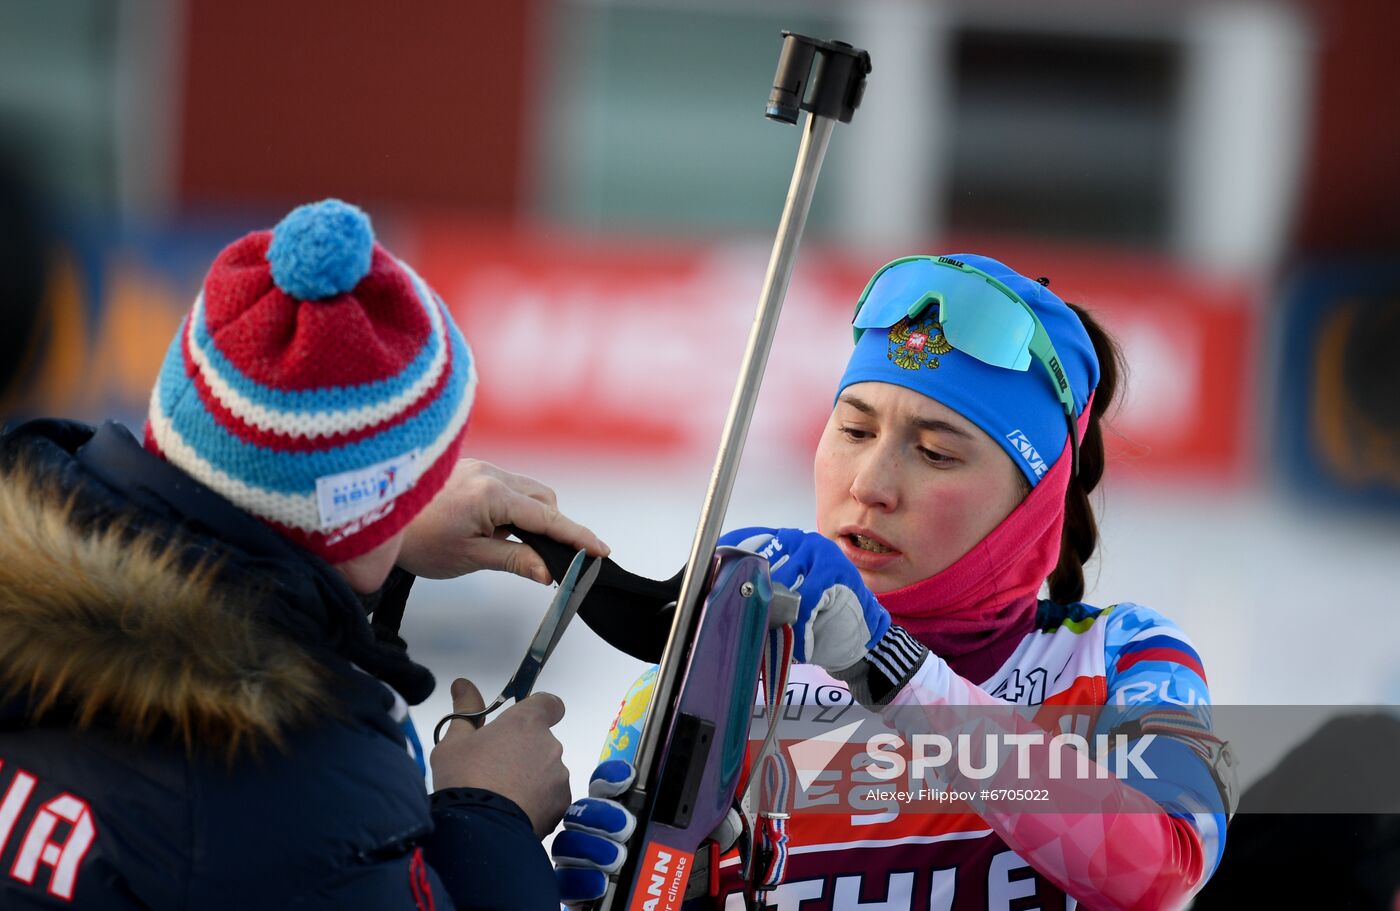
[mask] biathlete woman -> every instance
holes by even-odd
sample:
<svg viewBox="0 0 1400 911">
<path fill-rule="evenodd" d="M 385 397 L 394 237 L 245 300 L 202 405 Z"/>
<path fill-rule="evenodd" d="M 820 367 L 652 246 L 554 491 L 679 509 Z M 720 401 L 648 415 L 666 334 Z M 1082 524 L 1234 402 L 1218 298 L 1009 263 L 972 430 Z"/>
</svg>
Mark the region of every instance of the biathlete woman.
<svg viewBox="0 0 1400 911">
<path fill-rule="evenodd" d="M 1118 350 L 1088 314 L 995 260 L 975 255 L 903 257 L 880 269 L 863 292 L 854 321 L 856 343 L 814 458 L 817 532 L 749 527 L 721 539 L 769 558 L 773 578 L 802 596 L 788 699 L 856 702 L 904 736 L 941 733 L 955 750 L 977 751 L 976 762 L 941 764 L 930 778 L 939 789 L 971 797 L 956 809 L 903 806 L 885 814 L 795 811 L 783 832 L 768 838 L 784 882 L 766 894 L 767 907 L 808 911 L 846 909 L 1177 908 L 1204 885 L 1221 858 L 1234 789 L 1228 749 L 1211 732 L 1206 674 L 1198 651 L 1175 624 L 1150 608 L 1127 602 L 1101 608 L 1083 604 L 1083 565 L 1096 549 L 1097 529 L 1089 498 L 1104 471 L 1103 416 L 1113 403 L 1119 380 Z M 617 869 L 629 818 L 608 798 L 631 780 L 630 755 L 616 725 L 588 797 L 575 803 L 553 848 L 564 898 L 578 904 L 603 893 L 605 872 Z M 740 862 L 730 855 L 696 907 L 742 908 Z M 638 716 L 649 688 L 644 676 L 622 716 Z M 1077 728 L 1067 719 L 1090 708 L 1089 726 Z M 1111 751 L 1085 756 L 1101 734 Z M 994 776 L 971 773 L 1000 757 Z"/>
</svg>

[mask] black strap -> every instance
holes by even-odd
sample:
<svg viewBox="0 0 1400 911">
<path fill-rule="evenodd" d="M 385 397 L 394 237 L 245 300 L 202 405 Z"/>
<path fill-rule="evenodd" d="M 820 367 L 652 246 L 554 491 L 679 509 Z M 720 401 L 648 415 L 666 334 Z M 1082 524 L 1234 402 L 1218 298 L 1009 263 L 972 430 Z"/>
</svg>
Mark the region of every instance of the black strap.
<svg viewBox="0 0 1400 911">
<path fill-rule="evenodd" d="M 580 606 L 579 615 L 590 628 L 613 647 L 640 660 L 658 664 L 668 640 L 684 571 L 665 581 L 652 580 L 626 571 L 609 558 L 604 561 L 598 578 Z M 553 579 L 561 581 L 577 549 L 542 535 L 507 525 L 507 530 L 541 555 Z"/>
<path fill-rule="evenodd" d="M 369 595 L 361 595 L 360 599 L 365 608 L 367 614 L 371 614 L 371 624 L 377 637 L 383 641 L 393 641 L 403 644 L 399 633 L 408 598 L 416 577 L 400 567 L 394 566 L 381 589 Z"/>
<path fill-rule="evenodd" d="M 1177 708 L 1161 708 L 1150 710 L 1137 717 L 1116 726 L 1109 736 L 1121 734 L 1129 741 L 1151 734 L 1181 742 L 1199 756 L 1207 767 L 1220 793 L 1223 811 L 1228 820 L 1233 817 L 1238 807 L 1240 796 L 1237 773 L 1237 761 L 1230 744 L 1213 733 L 1207 720 L 1203 717 L 1204 707 L 1183 707 Z"/>
</svg>

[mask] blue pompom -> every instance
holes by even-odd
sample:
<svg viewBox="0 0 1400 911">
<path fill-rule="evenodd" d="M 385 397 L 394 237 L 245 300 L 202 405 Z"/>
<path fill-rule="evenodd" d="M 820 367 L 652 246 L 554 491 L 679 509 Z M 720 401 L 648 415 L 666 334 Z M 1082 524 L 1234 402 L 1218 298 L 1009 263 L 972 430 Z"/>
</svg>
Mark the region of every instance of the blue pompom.
<svg viewBox="0 0 1400 911">
<path fill-rule="evenodd" d="M 328 199 L 294 208 L 274 229 L 272 242 L 266 255 L 274 282 L 286 293 L 299 300 L 319 300 L 351 291 L 370 270 L 374 237 L 369 218 L 361 209 L 337 199 Z"/>
</svg>

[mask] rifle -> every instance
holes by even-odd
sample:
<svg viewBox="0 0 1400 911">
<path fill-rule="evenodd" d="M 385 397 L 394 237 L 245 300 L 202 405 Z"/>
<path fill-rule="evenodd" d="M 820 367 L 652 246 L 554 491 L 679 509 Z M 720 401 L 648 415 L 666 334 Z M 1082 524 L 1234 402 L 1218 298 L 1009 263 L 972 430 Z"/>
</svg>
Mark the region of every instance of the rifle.
<svg viewBox="0 0 1400 911">
<path fill-rule="evenodd" d="M 827 145 L 836 122 L 849 122 L 860 102 L 871 66 L 869 54 L 842 42 L 818 40 L 784 31 L 779 63 L 764 115 L 771 119 L 795 125 L 800 111 L 807 111 L 797 159 L 740 372 L 687 564 L 679 576 L 663 583 L 640 579 L 608 561 L 579 615 L 609 643 L 636 657 L 659 663 L 657 681 L 636 756 L 637 776 L 631 789 L 619 799 L 637 818 L 637 827 L 627 844 L 628 858 L 595 911 L 675 911 L 681 907 L 696 852 L 725 817 L 734 802 L 743 767 L 763 650 L 769 628 L 794 621 L 798 597 L 772 585 L 766 559 L 732 548 L 716 548 L 767 359 Z M 519 535 L 542 553 L 553 573 L 563 555 L 540 535 Z"/>
</svg>

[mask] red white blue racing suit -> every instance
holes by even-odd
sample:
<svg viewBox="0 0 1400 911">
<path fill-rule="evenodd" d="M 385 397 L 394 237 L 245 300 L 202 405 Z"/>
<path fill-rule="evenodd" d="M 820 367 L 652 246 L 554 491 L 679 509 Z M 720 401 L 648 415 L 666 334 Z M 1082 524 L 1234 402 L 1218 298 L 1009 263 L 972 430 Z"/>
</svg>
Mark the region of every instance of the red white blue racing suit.
<svg viewBox="0 0 1400 911">
<path fill-rule="evenodd" d="M 785 882 L 767 895 L 768 907 L 786 911 L 1018 911 L 1087 908 L 1178 908 L 1206 883 L 1222 856 L 1231 795 L 1221 761 L 1222 746 L 1210 731 L 1209 694 L 1200 656 L 1182 630 L 1153 610 L 1127 602 L 1103 609 L 1041 601 L 1034 624 L 997 671 L 977 685 L 959 676 L 939 657 L 929 653 L 904 686 L 876 710 L 889 731 L 873 755 L 868 742 L 824 753 L 825 769 L 803 769 L 804 756 L 787 743 L 801 786 L 793 790 Z M 825 724 L 838 736 L 866 711 L 854 703 L 848 687 L 811 664 L 793 667 L 785 697 L 789 711 L 805 705 L 803 742 L 816 744 L 810 724 Z M 1008 751 L 992 776 L 975 777 L 985 753 L 969 775 L 951 760 L 929 775 L 929 734 L 942 731 L 956 745 L 955 731 L 977 738 L 984 734 L 1047 733 L 1049 744 L 1020 758 Z M 632 759 L 637 719 L 646 711 L 654 669 L 631 688 L 602 757 Z M 740 859 L 734 851 L 720 859 L 709 906 L 742 910 Z M 1102 734 L 1115 749 L 1092 760 L 1053 739 L 1055 732 L 1079 734 L 1091 747 Z"/>
</svg>

